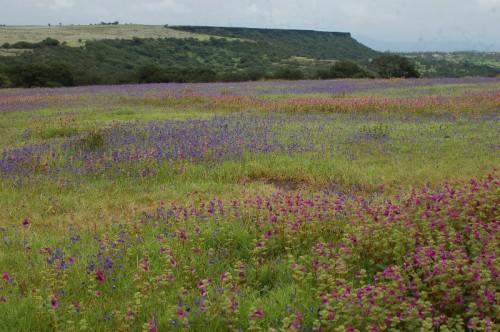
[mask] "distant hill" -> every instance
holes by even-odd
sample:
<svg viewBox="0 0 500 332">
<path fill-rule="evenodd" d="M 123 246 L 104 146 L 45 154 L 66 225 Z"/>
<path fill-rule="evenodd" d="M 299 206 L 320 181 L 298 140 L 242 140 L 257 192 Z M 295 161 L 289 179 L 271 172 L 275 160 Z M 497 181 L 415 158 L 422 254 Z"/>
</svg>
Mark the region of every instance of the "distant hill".
<svg viewBox="0 0 500 332">
<path fill-rule="evenodd" d="M 370 59 L 380 54 L 354 40 L 349 33 L 302 30 L 260 29 L 241 28 L 120 25 L 105 25 L 79 26 L 11 27 L 0 27 L 0 54 L 5 55 L 0 58 L 0 86 L 51 86 L 68 85 L 170 82 L 237 81 L 267 78 L 295 79 L 316 77 L 318 71 L 325 71 L 337 61 L 343 59 L 349 59 L 367 66 Z"/>
<path fill-rule="evenodd" d="M 447 53 L 441 52 L 414 52 L 412 53 L 404 53 L 403 55 L 411 60 L 423 77 L 444 77 L 487 76 L 491 77 L 500 75 L 500 52 L 451 52 Z"/>
<path fill-rule="evenodd" d="M 294 30 L 185 26 L 120 25 L 116 23 L 85 26 L 38 26 L 20 27 L 0 26 L 0 87 L 69 86 L 73 85 L 178 82 L 240 81 L 267 79 L 293 79 L 353 77 L 374 77 L 378 75 L 374 70 L 371 60 L 384 55 L 358 42 L 348 32 L 326 32 L 307 30 Z M 419 54 L 402 54 L 415 64 L 423 77 L 468 76 L 494 76 L 499 74 L 499 67 L 491 64 L 497 62 L 497 57 L 482 58 L 477 56 L 464 58 L 431 56 Z"/>
<path fill-rule="evenodd" d="M 370 58 L 376 57 L 379 53 L 360 43 L 351 37 L 351 33 L 341 32 L 325 32 L 309 30 L 258 29 L 254 28 L 214 27 L 184 26 L 172 26 L 171 28 L 178 31 L 197 34 L 246 39 L 267 43 L 279 48 L 291 50 L 295 55 L 315 59 L 351 59 L 361 61 L 365 61 Z"/>
<path fill-rule="evenodd" d="M 359 34 L 352 36 L 360 42 L 375 50 L 379 51 L 402 52 L 406 53 L 429 52 L 444 52 L 448 53 L 467 52 L 500 52 L 500 40 L 495 43 L 484 43 L 474 39 L 470 39 L 466 41 L 455 41 L 449 40 L 445 42 L 441 41 L 426 40 L 420 39 L 412 39 L 401 41 L 385 41 L 377 40 L 365 35 Z"/>
</svg>

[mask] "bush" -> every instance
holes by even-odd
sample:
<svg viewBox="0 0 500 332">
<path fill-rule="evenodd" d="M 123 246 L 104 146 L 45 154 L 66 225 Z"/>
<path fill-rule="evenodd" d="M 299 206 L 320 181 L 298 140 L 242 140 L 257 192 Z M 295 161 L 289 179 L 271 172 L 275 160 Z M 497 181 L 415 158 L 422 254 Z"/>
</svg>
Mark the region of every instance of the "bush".
<svg viewBox="0 0 500 332">
<path fill-rule="evenodd" d="M 283 68 L 276 71 L 272 77 L 272 78 L 276 79 L 293 80 L 299 80 L 304 79 L 304 75 L 299 69 L 291 68 L 287 67 L 289 68 Z"/>
<path fill-rule="evenodd" d="M 332 66 L 327 70 L 318 71 L 316 77 L 322 79 L 326 79 L 349 78 L 359 78 L 374 77 L 370 73 L 355 62 L 350 60 L 339 60 Z"/>
<path fill-rule="evenodd" d="M 171 81 L 168 76 L 164 68 L 157 65 L 151 64 L 149 65 L 145 65 L 138 68 L 136 73 L 137 77 L 137 83 L 167 83 Z"/>
<path fill-rule="evenodd" d="M 371 66 L 374 71 L 378 73 L 380 77 L 385 78 L 392 78 L 396 77 L 401 78 L 417 78 L 420 76 L 418 72 L 415 68 L 413 64 L 407 59 L 401 56 L 397 55 L 384 55 L 377 58 L 372 61 Z"/>
<path fill-rule="evenodd" d="M 15 86 L 23 87 L 27 88 L 48 86 L 46 87 L 70 86 L 74 86 L 74 76 L 70 67 L 63 63 L 55 63 L 47 65 L 40 63 L 23 63 L 25 62 L 13 66 L 10 70 L 10 76 Z"/>
<path fill-rule="evenodd" d="M 0 88 L 9 88 L 13 86 L 13 85 L 8 76 L 2 73 L 0 73 Z"/>
</svg>

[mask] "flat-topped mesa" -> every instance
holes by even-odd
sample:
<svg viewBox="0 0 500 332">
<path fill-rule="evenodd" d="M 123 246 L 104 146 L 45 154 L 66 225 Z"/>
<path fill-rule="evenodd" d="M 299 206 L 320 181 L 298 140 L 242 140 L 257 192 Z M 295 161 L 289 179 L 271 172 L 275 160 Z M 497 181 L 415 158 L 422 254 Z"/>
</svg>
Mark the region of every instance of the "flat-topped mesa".
<svg viewBox="0 0 500 332">
<path fill-rule="evenodd" d="M 209 31 L 213 33 L 219 32 L 220 33 L 224 32 L 228 33 L 241 34 L 245 34 L 249 32 L 257 32 L 267 34 L 304 34 L 308 35 L 315 34 L 322 34 L 335 36 L 342 37 L 351 37 L 350 32 L 324 31 L 313 30 L 307 29 L 291 29 L 269 28 L 257 28 L 235 27 L 225 27 L 203 26 L 168 26 L 170 28 L 183 31 L 187 31 L 197 33 L 205 32 Z"/>
</svg>

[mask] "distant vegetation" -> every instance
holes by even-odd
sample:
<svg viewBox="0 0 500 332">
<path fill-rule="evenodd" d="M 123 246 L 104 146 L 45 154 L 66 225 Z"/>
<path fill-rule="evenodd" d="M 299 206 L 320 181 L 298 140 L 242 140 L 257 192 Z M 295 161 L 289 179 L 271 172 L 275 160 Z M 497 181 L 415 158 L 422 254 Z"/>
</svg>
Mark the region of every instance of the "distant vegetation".
<svg viewBox="0 0 500 332">
<path fill-rule="evenodd" d="M 488 58 L 479 64 L 475 61 L 438 58 L 434 55 L 422 54 L 383 54 L 372 50 L 353 39 L 349 33 L 267 29 L 200 27 L 161 27 L 169 37 L 163 38 L 115 37 L 122 35 L 122 27 L 129 35 L 134 27 L 102 22 L 100 27 L 86 27 L 90 30 L 102 29 L 102 38 L 107 38 L 107 30 L 114 35 L 114 39 L 91 40 L 79 38 L 77 43 L 51 37 L 43 39 L 33 38 L 31 42 L 21 40 L 14 42 L 3 42 L 1 50 L 6 54 L 0 58 L 0 87 L 48 87 L 82 85 L 140 83 L 184 82 L 247 81 L 265 79 L 283 79 L 288 80 L 315 79 L 395 77 L 494 76 L 500 74 L 500 66 L 491 65 L 498 60 Z M 141 36 L 157 36 L 161 34 L 157 27 L 138 27 Z M 67 27 L 71 32 L 81 31 L 83 36 L 85 27 Z M 53 29 L 61 29 L 65 27 L 44 27 L 46 35 Z M 23 29 L 20 36 L 29 30 Z"/>
<path fill-rule="evenodd" d="M 407 53 L 403 55 L 410 59 L 415 65 L 422 76 L 431 78 L 440 77 L 453 77 L 476 76 L 492 77 L 500 75 L 500 53 L 496 52 L 455 52 L 451 53 L 433 52 L 416 52 L 414 53 Z"/>
</svg>

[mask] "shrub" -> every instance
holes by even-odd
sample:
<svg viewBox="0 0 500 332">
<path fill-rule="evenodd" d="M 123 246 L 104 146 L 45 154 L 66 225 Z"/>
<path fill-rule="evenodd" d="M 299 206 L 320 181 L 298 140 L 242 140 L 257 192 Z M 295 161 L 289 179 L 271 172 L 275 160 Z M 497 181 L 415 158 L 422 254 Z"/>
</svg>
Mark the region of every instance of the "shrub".
<svg viewBox="0 0 500 332">
<path fill-rule="evenodd" d="M 276 71 L 272 77 L 273 78 L 277 79 L 294 80 L 300 80 L 304 78 L 304 74 L 298 69 L 287 67 L 289 68 L 283 68 Z"/>
<path fill-rule="evenodd" d="M 390 78 L 394 77 L 403 78 L 417 78 L 420 76 L 418 72 L 415 68 L 413 64 L 407 59 L 401 56 L 397 55 L 384 55 L 377 58 L 372 61 L 371 66 L 374 71 L 378 73 L 380 77 L 385 78 Z"/>
<path fill-rule="evenodd" d="M 371 77 L 370 73 L 355 62 L 348 60 L 339 60 L 332 66 L 327 70 L 318 71 L 317 76 L 318 78 L 323 79 L 352 78 L 360 78 Z"/>
</svg>

